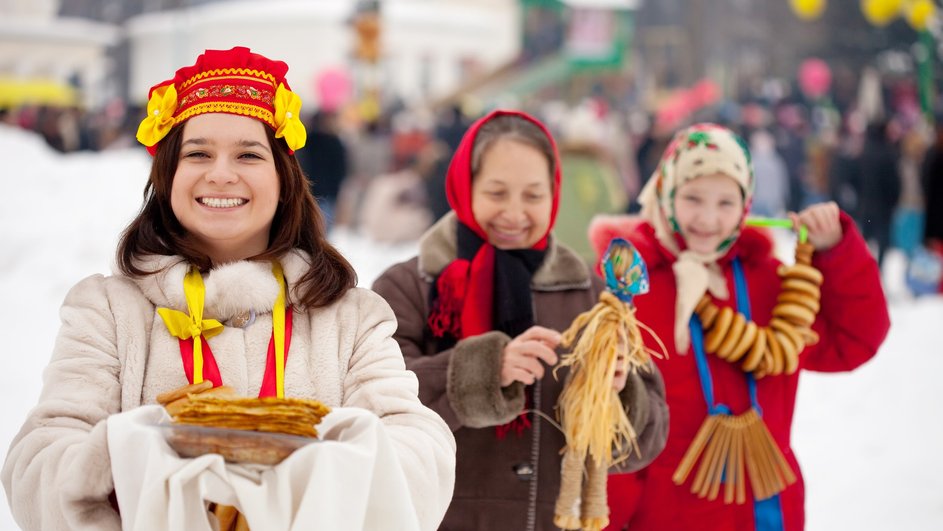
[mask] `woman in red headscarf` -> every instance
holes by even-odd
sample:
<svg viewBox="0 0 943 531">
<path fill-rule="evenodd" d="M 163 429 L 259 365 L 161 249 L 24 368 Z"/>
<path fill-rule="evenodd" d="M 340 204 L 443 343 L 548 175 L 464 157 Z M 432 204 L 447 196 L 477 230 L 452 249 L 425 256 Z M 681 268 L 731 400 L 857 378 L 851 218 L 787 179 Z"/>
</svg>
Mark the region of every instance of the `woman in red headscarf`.
<svg viewBox="0 0 943 531">
<path fill-rule="evenodd" d="M 560 334 L 578 314 L 593 307 L 603 287 L 575 252 L 553 240 L 551 233 L 559 204 L 560 166 L 553 138 L 541 123 L 522 112 L 495 111 L 474 123 L 466 133 L 451 162 L 445 187 L 452 210 L 421 238 L 419 256 L 388 269 L 372 288 L 388 300 L 400 324 L 395 336 L 420 383 L 420 399 L 444 418 L 457 438 L 456 492 L 441 529 L 557 529 L 553 524 L 554 504 L 558 493 L 563 434 L 544 418 L 552 418 L 563 383 L 551 377 L 549 369 L 557 363 Z M 660 374 L 656 372 L 628 375 L 620 395 L 629 410 L 641 451 L 626 465 L 631 469 L 641 468 L 657 455 L 666 440 L 667 413 Z"/>
</svg>

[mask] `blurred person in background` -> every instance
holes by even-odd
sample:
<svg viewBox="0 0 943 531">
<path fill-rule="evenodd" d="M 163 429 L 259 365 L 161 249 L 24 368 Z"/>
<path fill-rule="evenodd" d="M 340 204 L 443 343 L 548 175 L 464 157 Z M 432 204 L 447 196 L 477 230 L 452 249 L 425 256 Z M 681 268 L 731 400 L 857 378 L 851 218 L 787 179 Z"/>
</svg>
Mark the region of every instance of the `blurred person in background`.
<svg viewBox="0 0 943 531">
<path fill-rule="evenodd" d="M 943 253 L 943 113 L 938 113 L 936 118 L 935 133 L 932 144 L 926 151 L 921 169 L 921 180 L 923 188 L 926 214 L 923 233 L 923 240 L 926 245 L 938 247 Z"/>
<path fill-rule="evenodd" d="M 441 142 L 430 142 L 422 148 L 411 165 L 397 172 L 377 176 L 371 180 L 363 194 L 362 202 L 358 211 L 358 230 L 372 240 L 387 243 L 396 243 L 416 241 L 434 221 L 432 213 L 428 207 L 427 192 L 430 182 L 442 182 L 437 177 L 437 170 L 444 155 Z"/>
<path fill-rule="evenodd" d="M 922 243 L 925 216 L 924 191 L 921 182 L 921 167 L 927 148 L 926 130 L 914 127 L 903 133 L 900 142 L 899 172 L 901 183 L 901 193 L 892 223 L 891 246 L 901 250 L 908 260 Z"/>
<path fill-rule="evenodd" d="M 802 108 L 798 103 L 790 100 L 782 100 L 774 106 L 774 122 L 772 128 L 777 150 L 786 165 L 789 179 L 789 195 L 787 205 L 789 211 L 798 212 L 803 205 L 805 200 L 804 186 L 802 180 L 806 165 L 805 124 Z"/>
<path fill-rule="evenodd" d="M 363 197 L 372 180 L 378 176 L 388 174 L 392 168 L 391 127 L 389 114 L 384 111 L 375 116 L 368 117 L 359 131 L 345 137 L 349 152 L 350 171 L 339 192 L 334 212 L 339 224 L 355 230 L 360 220 Z"/>
<path fill-rule="evenodd" d="M 901 180 L 899 170 L 899 156 L 888 135 L 888 122 L 882 120 L 868 124 L 865 133 L 864 144 L 858 166 L 860 173 L 857 218 L 863 236 L 870 244 L 874 245 L 879 266 L 883 264 L 883 260 L 890 243 L 892 217 L 901 194 Z"/>
<path fill-rule="evenodd" d="M 643 129 L 637 142 L 636 157 L 636 163 L 638 174 L 638 184 L 639 190 L 643 189 L 648 180 L 656 170 L 662 154 L 672 137 L 673 131 L 657 123 L 652 115 L 647 118 L 647 126 Z M 637 195 L 631 201 L 627 211 L 631 213 L 638 213 L 640 209 Z"/>
<path fill-rule="evenodd" d="M 925 205 L 925 214 L 922 237 L 923 247 L 919 247 L 911 262 L 911 267 L 908 273 L 908 283 L 913 291 L 918 294 L 943 293 L 943 113 L 938 113 L 936 117 L 935 134 L 931 145 L 926 151 L 921 169 L 921 176 Z"/>
<path fill-rule="evenodd" d="M 828 175 L 829 197 L 838 204 L 841 209 L 856 216 L 858 208 L 860 181 L 860 173 L 859 160 L 862 152 L 864 139 L 863 134 L 863 125 L 857 125 L 859 119 L 853 111 L 845 119 L 843 125 L 840 129 L 836 147 L 833 151 Z"/>
<path fill-rule="evenodd" d="M 297 158 L 310 182 L 310 188 L 324 215 L 329 230 L 335 222 L 335 213 L 339 192 L 348 174 L 348 154 L 347 149 L 339 133 L 337 115 L 332 111 L 320 110 L 311 116 L 307 125 L 310 148 L 298 150 Z"/>
<path fill-rule="evenodd" d="M 449 107 L 440 115 L 435 132 L 435 140 L 420 153 L 419 157 L 422 161 L 419 166 L 424 168 L 423 174 L 426 185 L 427 205 L 435 222 L 450 211 L 445 191 L 445 181 L 449 163 L 462 138 L 468 126 L 465 116 L 460 105 L 456 104 Z"/>
<path fill-rule="evenodd" d="M 627 192 L 616 159 L 606 145 L 607 138 L 603 123 L 596 115 L 592 107 L 584 104 L 572 110 L 562 124 L 562 139 L 560 147 L 561 170 L 566 177 L 561 183 L 559 223 L 553 234 L 588 263 L 593 263 L 595 255 L 586 235 L 591 219 L 597 214 L 608 214 L 626 211 L 628 204 Z"/>
<path fill-rule="evenodd" d="M 768 131 L 760 129 L 750 134 L 750 148 L 752 153 L 756 182 L 756 189 L 752 206 L 752 213 L 759 216 L 772 217 L 781 217 L 786 213 L 789 194 L 789 181 L 788 172 L 785 164 L 775 149 L 775 139 Z"/>
</svg>

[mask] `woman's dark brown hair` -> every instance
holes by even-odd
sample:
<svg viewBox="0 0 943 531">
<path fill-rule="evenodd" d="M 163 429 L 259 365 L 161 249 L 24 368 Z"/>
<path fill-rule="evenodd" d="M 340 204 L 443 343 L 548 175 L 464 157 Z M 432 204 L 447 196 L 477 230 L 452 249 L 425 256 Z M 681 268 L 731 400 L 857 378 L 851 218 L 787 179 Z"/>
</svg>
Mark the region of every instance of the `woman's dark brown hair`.
<svg viewBox="0 0 943 531">
<path fill-rule="evenodd" d="M 272 130 L 266 126 L 265 131 L 272 150 L 276 170 L 280 180 L 280 197 L 270 231 L 268 247 L 263 253 L 249 258 L 254 261 L 273 261 L 295 248 L 304 251 L 310 256 L 309 268 L 299 282 L 301 298 L 292 303 L 304 308 L 316 308 L 332 304 L 357 283 L 356 274 L 350 263 L 326 240 L 326 229 L 323 215 L 310 191 L 307 180 L 296 158 L 290 154 L 284 140 L 276 139 Z M 140 260 L 147 255 L 179 256 L 203 272 L 210 270 L 213 264 L 210 259 L 190 237 L 173 212 L 170 199 L 173 179 L 177 168 L 184 124 L 174 127 L 157 147 L 149 179 L 144 191 L 144 202 L 140 212 L 124 231 L 117 249 L 117 263 L 121 272 L 134 278 L 156 273 L 139 267 Z"/>
</svg>

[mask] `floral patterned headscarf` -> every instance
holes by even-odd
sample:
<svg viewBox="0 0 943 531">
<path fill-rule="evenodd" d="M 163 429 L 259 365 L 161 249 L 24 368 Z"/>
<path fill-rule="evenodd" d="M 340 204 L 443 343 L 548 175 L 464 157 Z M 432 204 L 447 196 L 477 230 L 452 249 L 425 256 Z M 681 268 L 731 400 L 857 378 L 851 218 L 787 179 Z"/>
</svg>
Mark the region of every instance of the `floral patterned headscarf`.
<svg viewBox="0 0 943 531">
<path fill-rule="evenodd" d="M 750 153 L 744 140 L 727 128 L 711 123 L 700 123 L 679 131 L 668 145 L 654 173 L 640 195 L 639 201 L 642 207 L 642 217 L 651 223 L 661 244 L 677 257 L 673 265 L 677 286 L 675 340 L 677 351 L 685 353 L 689 347 L 688 322 L 699 299 L 707 291 L 719 299 L 725 299 L 729 296 L 725 281 L 717 261 L 728 252 L 739 236 L 752 201 L 755 182 Z M 696 178 L 721 173 L 733 179 L 743 192 L 744 208 L 739 226 L 714 251 L 704 254 L 687 250 L 676 216 L 674 199 L 678 189 L 685 183 Z"/>
</svg>

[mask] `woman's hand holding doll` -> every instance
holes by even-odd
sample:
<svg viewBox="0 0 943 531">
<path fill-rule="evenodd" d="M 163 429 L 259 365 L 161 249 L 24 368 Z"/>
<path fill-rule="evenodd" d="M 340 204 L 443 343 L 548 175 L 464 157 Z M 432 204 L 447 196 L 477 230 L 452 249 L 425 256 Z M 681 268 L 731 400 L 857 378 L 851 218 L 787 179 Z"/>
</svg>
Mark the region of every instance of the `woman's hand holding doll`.
<svg viewBox="0 0 943 531">
<path fill-rule="evenodd" d="M 560 344 L 561 336 L 559 332 L 545 327 L 533 326 L 515 338 L 505 347 L 501 372 L 501 386 L 505 387 L 517 380 L 529 386 L 544 376 L 545 369 L 541 361 L 551 367 L 557 364 L 558 357 L 554 350 Z M 617 365 L 613 382 L 613 389 L 617 392 L 621 392 L 625 387 L 628 374 L 628 362 L 625 354 L 619 354 L 616 361 Z"/>
<path fill-rule="evenodd" d="M 554 350 L 561 341 L 561 336 L 559 332 L 542 326 L 533 326 L 509 342 L 504 349 L 501 372 L 501 386 L 506 387 L 515 381 L 519 381 L 529 386 L 544 376 L 545 369 L 541 361 L 549 366 L 554 366 L 558 361 L 558 357 Z"/>
</svg>

